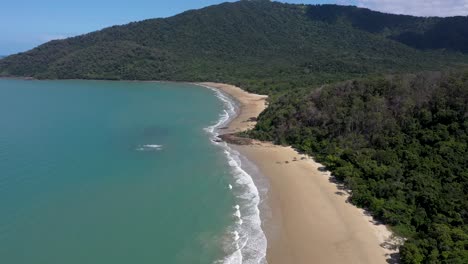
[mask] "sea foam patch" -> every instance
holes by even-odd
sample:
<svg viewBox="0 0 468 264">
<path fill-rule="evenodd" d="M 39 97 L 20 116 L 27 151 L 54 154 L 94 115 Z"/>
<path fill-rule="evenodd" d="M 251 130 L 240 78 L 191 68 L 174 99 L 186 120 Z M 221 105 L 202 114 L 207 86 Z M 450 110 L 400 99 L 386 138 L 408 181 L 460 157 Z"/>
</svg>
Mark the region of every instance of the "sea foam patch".
<svg viewBox="0 0 468 264">
<path fill-rule="evenodd" d="M 148 144 L 146 145 L 142 145 L 137 148 L 138 151 L 158 151 L 163 149 L 163 146 L 161 145 L 152 144 Z"/>
</svg>

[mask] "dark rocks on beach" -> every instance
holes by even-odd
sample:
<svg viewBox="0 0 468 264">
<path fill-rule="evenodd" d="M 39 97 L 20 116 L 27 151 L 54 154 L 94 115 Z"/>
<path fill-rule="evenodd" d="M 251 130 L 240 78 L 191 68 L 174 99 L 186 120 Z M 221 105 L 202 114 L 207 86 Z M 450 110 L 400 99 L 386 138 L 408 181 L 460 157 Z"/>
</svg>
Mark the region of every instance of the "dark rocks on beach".
<svg viewBox="0 0 468 264">
<path fill-rule="evenodd" d="M 256 122 L 257 122 L 258 119 L 256 117 L 252 117 L 248 119 L 241 122 L 244 122 L 242 123 Z"/>
<path fill-rule="evenodd" d="M 240 137 L 238 135 L 232 134 L 222 134 L 224 135 L 220 135 L 219 138 L 226 142 L 230 144 L 241 145 L 251 145 L 253 142 L 253 140 L 248 138 Z"/>
<path fill-rule="evenodd" d="M 248 119 L 243 121 L 243 123 L 253 122 L 257 122 L 257 118 L 256 117 L 252 117 Z"/>
</svg>

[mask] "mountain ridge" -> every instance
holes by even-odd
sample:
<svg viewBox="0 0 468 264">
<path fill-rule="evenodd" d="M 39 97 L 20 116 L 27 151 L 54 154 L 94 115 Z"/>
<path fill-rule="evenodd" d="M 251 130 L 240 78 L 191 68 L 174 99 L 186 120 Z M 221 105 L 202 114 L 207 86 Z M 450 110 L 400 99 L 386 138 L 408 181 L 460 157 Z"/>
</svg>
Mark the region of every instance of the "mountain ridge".
<svg viewBox="0 0 468 264">
<path fill-rule="evenodd" d="M 355 8 L 330 5 L 299 5 L 265 1 L 240 1 L 232 3 L 225 3 L 196 10 L 192 10 L 167 18 L 149 19 L 120 26 L 115 26 L 63 40 L 54 40 L 29 51 L 6 57 L 0 64 L 0 75 L 26 76 L 42 79 L 92 79 L 137 80 L 208 81 L 230 82 L 258 92 L 269 92 L 269 89 L 278 90 L 349 79 L 375 73 L 393 73 L 403 71 L 431 70 L 467 64 L 468 56 L 454 52 L 419 50 L 389 38 L 356 27 L 351 23 L 336 23 L 318 16 L 311 16 L 318 11 L 326 15 L 329 10 L 355 10 Z"/>
<path fill-rule="evenodd" d="M 466 26 L 468 23 L 468 16 L 440 17 L 421 17 L 406 15 L 402 15 L 388 14 L 364 8 L 349 6 L 345 7 L 337 5 L 325 5 L 317 9 L 312 8 L 308 11 L 312 18 L 327 22 L 335 22 L 341 18 L 345 18 L 353 26 L 366 31 L 380 34 L 414 48 L 421 49 L 439 49 L 443 48 L 454 51 L 459 51 L 464 53 L 468 53 L 468 30 Z M 380 20 L 382 23 L 371 23 L 371 20 Z M 445 42 L 436 41 L 441 38 Z M 329 9 L 334 9 L 331 13 Z"/>
</svg>

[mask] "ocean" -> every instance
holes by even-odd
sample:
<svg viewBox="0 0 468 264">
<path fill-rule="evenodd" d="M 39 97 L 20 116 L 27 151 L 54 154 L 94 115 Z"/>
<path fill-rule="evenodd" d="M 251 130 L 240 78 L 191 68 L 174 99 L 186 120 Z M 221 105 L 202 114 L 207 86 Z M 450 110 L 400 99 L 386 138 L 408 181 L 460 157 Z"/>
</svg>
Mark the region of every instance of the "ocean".
<svg viewBox="0 0 468 264">
<path fill-rule="evenodd" d="M 265 263 L 266 239 L 261 227 L 259 207 L 261 196 L 250 175 L 242 169 L 242 158 L 225 144 L 214 141 L 219 130 L 235 115 L 237 107 L 234 101 L 220 92 L 191 84 L 148 82 L 77 81 L 39 81 L 0 79 L 0 262 L 16 264 L 46 263 L 51 264 L 162 263 L 167 264 L 208 263 Z"/>
</svg>

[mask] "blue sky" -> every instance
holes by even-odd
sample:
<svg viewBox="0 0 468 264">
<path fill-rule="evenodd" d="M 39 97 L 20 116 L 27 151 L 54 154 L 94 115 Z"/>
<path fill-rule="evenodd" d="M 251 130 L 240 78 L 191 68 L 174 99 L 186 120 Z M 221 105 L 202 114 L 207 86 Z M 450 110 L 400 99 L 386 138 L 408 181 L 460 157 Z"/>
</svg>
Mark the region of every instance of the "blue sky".
<svg viewBox="0 0 468 264">
<path fill-rule="evenodd" d="M 81 0 L 77 1 L 59 0 L 3 0 L 0 6 L 0 55 L 6 55 L 28 50 L 42 43 L 55 39 L 77 35 L 93 31 L 116 24 L 123 24 L 134 21 L 150 18 L 171 16 L 189 9 L 199 8 L 226 1 L 220 0 L 172 0 L 168 1 L 156 0 Z M 295 3 L 318 4 L 328 3 L 349 4 L 361 6 L 392 13 L 408 13 L 418 15 L 441 15 L 468 14 L 468 0 L 410 0 L 286 0 L 281 2 Z"/>
</svg>

